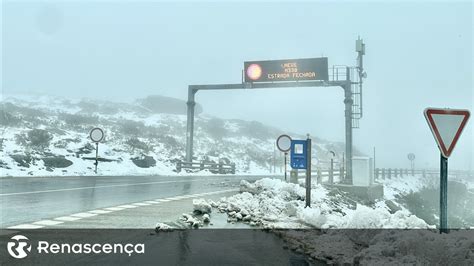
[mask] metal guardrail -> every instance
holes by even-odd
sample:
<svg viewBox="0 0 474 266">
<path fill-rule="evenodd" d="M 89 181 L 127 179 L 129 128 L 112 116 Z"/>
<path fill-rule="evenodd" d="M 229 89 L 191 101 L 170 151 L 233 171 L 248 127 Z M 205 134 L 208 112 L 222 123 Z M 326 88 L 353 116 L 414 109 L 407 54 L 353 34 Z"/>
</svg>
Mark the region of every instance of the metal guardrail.
<svg viewBox="0 0 474 266">
<path fill-rule="evenodd" d="M 191 169 L 208 170 L 213 173 L 224 174 L 235 174 L 235 165 L 234 163 L 230 163 L 228 164 L 220 162 L 221 163 L 215 163 L 200 161 L 202 162 L 190 162 L 178 161 L 176 167 L 177 172 L 181 172 L 184 169 Z"/>
<path fill-rule="evenodd" d="M 376 168 L 374 172 L 375 180 L 380 179 L 384 179 L 394 177 L 399 177 L 411 175 L 420 174 L 424 177 L 429 176 L 439 176 L 440 172 L 439 169 L 417 169 L 395 168 Z M 451 177 L 457 178 L 462 177 L 467 178 L 474 179 L 474 173 L 469 171 L 457 170 L 452 170 L 447 173 Z"/>
</svg>

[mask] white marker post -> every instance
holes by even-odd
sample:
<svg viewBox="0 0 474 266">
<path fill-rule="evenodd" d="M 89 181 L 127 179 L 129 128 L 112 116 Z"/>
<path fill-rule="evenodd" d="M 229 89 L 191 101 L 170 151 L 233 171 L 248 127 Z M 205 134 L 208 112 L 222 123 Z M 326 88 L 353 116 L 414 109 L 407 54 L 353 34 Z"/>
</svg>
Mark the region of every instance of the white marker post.
<svg viewBox="0 0 474 266">
<path fill-rule="evenodd" d="M 277 147 L 280 151 L 284 153 L 284 173 L 285 181 L 287 181 L 287 159 L 288 151 L 290 150 L 291 146 L 291 137 L 287 135 L 280 135 L 277 139 L 276 143 Z"/>
<path fill-rule="evenodd" d="M 452 152 L 470 116 L 470 112 L 467 110 L 443 109 L 433 108 L 427 108 L 424 112 L 425 117 L 432 132 L 441 154 L 440 163 L 440 233 L 448 233 L 447 218 L 447 188 L 448 184 L 447 180 L 448 174 L 448 159 Z"/>
<path fill-rule="evenodd" d="M 90 133 L 90 137 L 92 141 L 96 143 L 96 153 L 95 168 L 95 172 L 97 175 L 98 159 L 98 145 L 104 138 L 104 133 L 102 129 L 98 128 L 93 128 Z"/>
</svg>

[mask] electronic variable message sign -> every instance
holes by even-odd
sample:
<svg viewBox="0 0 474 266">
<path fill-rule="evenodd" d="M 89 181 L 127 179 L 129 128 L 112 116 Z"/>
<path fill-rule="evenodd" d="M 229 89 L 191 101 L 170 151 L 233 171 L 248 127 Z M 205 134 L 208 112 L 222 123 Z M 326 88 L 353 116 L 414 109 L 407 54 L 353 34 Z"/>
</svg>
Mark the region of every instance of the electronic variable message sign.
<svg viewBox="0 0 474 266">
<path fill-rule="evenodd" d="M 244 62 L 245 76 L 245 82 L 266 82 L 289 81 L 310 81 L 319 80 L 328 81 L 328 61 L 326 57 L 321 58 L 297 59 L 280 60 L 254 61 Z"/>
</svg>

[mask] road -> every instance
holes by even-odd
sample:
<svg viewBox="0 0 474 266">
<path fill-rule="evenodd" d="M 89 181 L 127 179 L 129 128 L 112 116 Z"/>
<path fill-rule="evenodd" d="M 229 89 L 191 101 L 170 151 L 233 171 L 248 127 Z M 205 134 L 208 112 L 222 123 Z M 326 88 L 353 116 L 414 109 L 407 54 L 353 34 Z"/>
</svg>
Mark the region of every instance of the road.
<svg viewBox="0 0 474 266">
<path fill-rule="evenodd" d="M 0 194 L 1 217 L 0 228 L 5 228 L 15 225 L 88 211 L 96 209 L 167 197 L 187 195 L 206 192 L 219 191 L 237 187 L 241 180 L 255 180 L 261 178 L 257 176 L 232 176 L 227 176 L 101 176 L 77 177 L 32 177 L 10 178 L 0 178 L 1 189 Z"/>
</svg>

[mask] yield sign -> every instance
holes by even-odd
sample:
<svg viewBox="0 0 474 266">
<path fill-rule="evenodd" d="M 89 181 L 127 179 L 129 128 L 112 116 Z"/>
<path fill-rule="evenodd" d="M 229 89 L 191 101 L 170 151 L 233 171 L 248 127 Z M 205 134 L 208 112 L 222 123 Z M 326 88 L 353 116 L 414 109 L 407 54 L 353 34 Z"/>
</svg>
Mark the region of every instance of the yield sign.
<svg viewBox="0 0 474 266">
<path fill-rule="evenodd" d="M 442 155 L 446 158 L 450 156 L 469 118 L 470 114 L 469 110 L 443 109 L 431 108 L 427 108 L 424 112 L 425 117 L 429 125 L 431 130 L 440 150 Z"/>
</svg>

